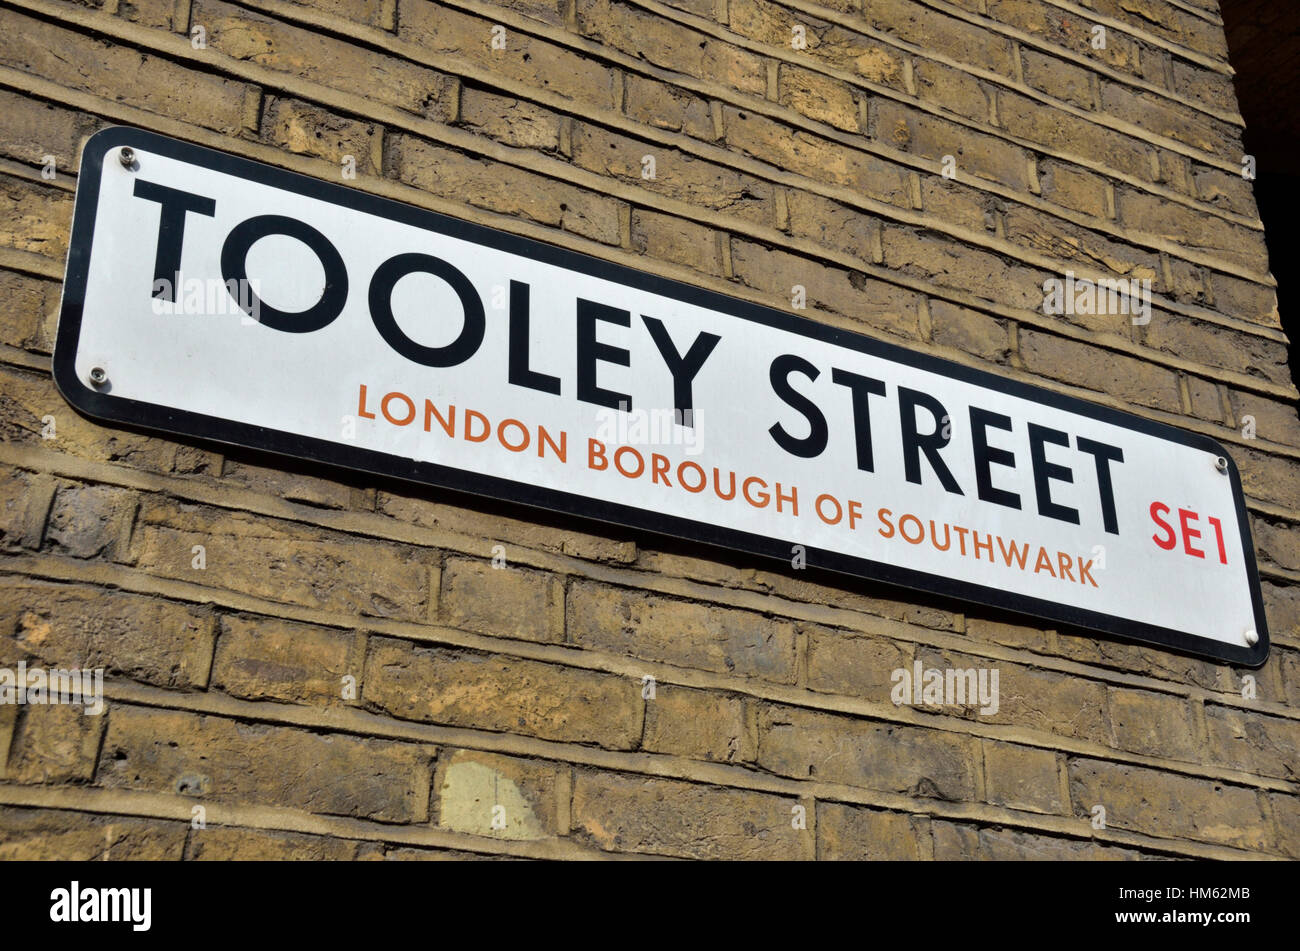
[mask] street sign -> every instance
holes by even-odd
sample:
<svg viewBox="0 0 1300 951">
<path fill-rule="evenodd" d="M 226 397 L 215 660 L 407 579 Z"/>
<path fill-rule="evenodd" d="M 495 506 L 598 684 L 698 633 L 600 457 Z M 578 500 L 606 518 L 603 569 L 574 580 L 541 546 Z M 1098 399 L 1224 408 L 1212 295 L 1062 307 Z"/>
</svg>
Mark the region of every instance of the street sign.
<svg viewBox="0 0 1300 951">
<path fill-rule="evenodd" d="M 83 157 L 53 370 L 68 402 L 90 416 L 503 499 L 780 559 L 788 571 L 817 566 L 1249 666 L 1263 663 L 1269 644 L 1246 511 L 1236 469 L 1224 448 L 1209 438 L 782 312 L 590 257 L 141 131 L 113 127 L 91 138 Z"/>
</svg>

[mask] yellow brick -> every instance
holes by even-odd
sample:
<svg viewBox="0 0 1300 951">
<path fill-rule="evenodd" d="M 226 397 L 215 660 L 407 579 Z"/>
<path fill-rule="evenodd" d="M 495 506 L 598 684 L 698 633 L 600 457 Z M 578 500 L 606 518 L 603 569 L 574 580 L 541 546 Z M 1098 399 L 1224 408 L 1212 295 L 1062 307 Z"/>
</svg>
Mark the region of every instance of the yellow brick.
<svg viewBox="0 0 1300 951">
<path fill-rule="evenodd" d="M 335 533 L 231 511 L 150 498 L 142 504 L 130 549 L 136 566 L 153 574 L 280 602 L 327 610 L 349 617 L 359 614 L 381 617 L 422 618 L 427 615 L 433 552 L 376 541 L 364 541 Z M 195 567 L 201 553 L 203 567 Z"/>
<path fill-rule="evenodd" d="M 306 811 L 388 822 L 423 822 L 427 819 L 433 751 L 427 746 L 250 723 L 183 712 L 116 706 L 112 711 L 95 782 L 105 788 L 138 790 L 184 797 L 186 802 L 205 800 L 273 804 Z"/>
<path fill-rule="evenodd" d="M 559 828 L 559 797 L 568 795 L 567 768 L 558 768 L 550 764 L 469 750 L 442 751 L 434 780 L 437 825 L 442 828 L 474 835 L 513 840 L 532 840 L 548 838 L 567 831 Z"/>
<path fill-rule="evenodd" d="M 217 0 L 195 0 L 190 22 L 206 26 L 208 48 L 237 60 L 250 62 L 346 93 L 360 96 L 443 122 L 453 117 L 456 81 L 433 70 L 267 17 Z"/>
<path fill-rule="evenodd" d="M 914 109 L 892 100 L 874 98 L 871 104 L 873 136 L 884 144 L 934 162 L 936 174 L 945 156 L 953 156 L 958 176 L 971 175 L 1000 183 L 1022 191 L 1028 191 L 1028 153 L 1020 147 L 995 137 Z"/>
<path fill-rule="evenodd" d="M 354 653 L 355 635 L 351 631 L 284 622 L 275 619 L 249 616 L 229 616 L 222 619 L 212 671 L 213 687 L 247 700 L 269 699 L 330 705 L 344 702 L 344 676 L 354 677 L 354 700 L 359 694 L 364 659 Z"/>
<path fill-rule="evenodd" d="M 337 861 L 357 858 L 359 843 L 343 839 L 333 839 L 322 836 L 266 830 L 209 825 L 191 832 L 185 858 L 194 861 Z"/>
<path fill-rule="evenodd" d="M 658 66 L 752 94 L 763 95 L 766 83 L 766 70 L 759 56 L 615 0 L 576 0 L 577 25 L 582 35 Z"/>
<path fill-rule="evenodd" d="M 492 48 L 494 21 L 473 16 L 445 5 L 429 3 L 402 3 L 398 29 L 399 37 L 424 49 L 450 55 L 500 75 L 520 81 L 532 88 L 550 92 L 601 108 L 615 108 L 616 72 L 594 60 L 515 30 L 506 30 L 504 50 Z"/>
<path fill-rule="evenodd" d="M 721 275 L 722 271 L 719 255 L 719 234 L 706 227 L 679 218 L 634 208 L 631 220 L 631 242 L 634 249 L 652 259 L 646 266 L 653 266 L 655 260 L 665 261 L 690 267 L 715 276 Z"/>
<path fill-rule="evenodd" d="M 440 608 L 442 619 L 449 625 L 492 636 L 556 642 L 564 640 L 564 586 L 562 580 L 554 576 L 509 565 L 497 569 L 491 562 L 452 558 L 443 566 Z"/>
<path fill-rule="evenodd" d="M 990 804 L 1014 809 L 1060 815 L 1069 812 L 1069 804 L 1063 801 L 1060 767 L 1057 754 L 1052 751 L 986 740 L 982 741 L 984 762 L 986 797 Z"/>
<path fill-rule="evenodd" d="M 61 287 L 55 283 L 10 271 L 0 271 L 0 293 L 7 303 L 0 315 L 0 343 L 48 355 L 51 350 Z"/>
<path fill-rule="evenodd" d="M 592 172 L 643 188 L 656 194 L 728 214 L 745 221 L 770 224 L 774 221 L 773 186 L 721 166 L 706 162 L 682 152 L 616 134 L 589 123 L 576 123 L 573 135 L 573 159 L 576 165 Z M 654 178 L 645 178 L 647 156 L 654 159 Z"/>
<path fill-rule="evenodd" d="M 910 179 L 903 167 L 841 143 L 803 131 L 796 130 L 755 113 L 727 106 L 723 110 L 726 138 L 729 146 L 784 171 L 799 173 L 821 182 L 847 187 L 859 194 L 901 207 L 910 207 Z"/>
<path fill-rule="evenodd" d="M 568 742 L 595 743 L 608 748 L 627 749 L 634 747 L 641 733 L 640 681 L 534 661 L 440 649 L 426 649 L 388 638 L 372 637 L 364 680 L 363 700 L 394 717 L 483 730 L 508 731 Z"/>
<path fill-rule="evenodd" d="M 1279 837 L 1262 809 L 1255 789 L 1117 763 L 1080 759 L 1069 763 L 1070 788 L 1075 815 L 1091 818 L 1095 804 L 1104 806 L 1106 827 L 1163 838 L 1182 838 L 1249 849 L 1278 852 Z M 1286 835 L 1294 841 L 1294 831 Z"/>
<path fill-rule="evenodd" d="M 816 824 L 819 861 L 910 861 L 926 858 L 928 833 L 924 820 L 900 813 L 886 812 L 825 801 L 817 805 Z"/>
<path fill-rule="evenodd" d="M 925 798 L 970 801 L 977 795 L 979 766 L 979 741 L 963 734 L 898 724 L 883 723 L 784 706 L 766 705 L 760 710 L 758 766 L 783 776 L 844 784 Z"/>
<path fill-rule="evenodd" d="M 945 13 L 904 0 L 873 0 L 864 10 L 868 24 L 901 39 L 941 53 L 960 62 L 981 66 L 1009 77 L 1014 75 L 1010 42 L 1003 37 Z"/>
<path fill-rule="evenodd" d="M 0 581 L 0 629 L 8 633 L 0 639 L 0 664 L 11 667 L 21 659 L 48 667 L 106 669 L 106 676 L 121 676 L 166 688 L 206 687 L 213 654 L 214 632 L 210 609 L 85 585 L 66 585 L 8 577 Z"/>
<path fill-rule="evenodd" d="M 46 184 L 0 176 L 0 247 L 41 255 L 61 261 L 66 255 L 72 208 L 72 195 Z"/>
<path fill-rule="evenodd" d="M 559 228 L 609 244 L 619 243 L 619 203 L 607 197 L 511 166 L 505 166 L 403 135 L 394 135 L 386 142 L 387 164 L 400 180 L 438 196 Z"/>
<path fill-rule="evenodd" d="M 555 152 L 559 148 L 562 117 L 556 113 L 523 100 L 497 95 L 482 90 L 466 87 L 461 94 L 459 117 L 461 123 L 479 133 L 512 146 Z"/>
<path fill-rule="evenodd" d="M 794 679 L 794 626 L 788 622 L 769 619 L 755 613 L 697 603 L 579 581 L 570 586 L 568 605 L 568 638 L 575 644 L 656 661 L 789 683 Z"/>
<path fill-rule="evenodd" d="M 788 859 L 810 853 L 810 829 L 796 830 L 792 826 L 794 799 L 736 789 L 730 789 L 624 774 L 579 772 L 574 776 L 573 819 L 576 835 L 605 850 L 687 858 L 738 859 Z"/>
<path fill-rule="evenodd" d="M 340 117 L 313 105 L 296 100 L 269 96 L 264 99 L 260 135 L 264 141 L 295 154 L 312 156 L 325 159 L 338 167 L 338 180 L 343 181 L 344 162 L 350 157 L 355 164 L 355 173 L 362 175 L 379 175 L 383 171 L 375 165 L 376 146 L 384 133 L 378 124 Z"/>
<path fill-rule="evenodd" d="M 30 702 L 23 706 L 11 746 L 5 779 L 17 783 L 54 785 L 89 781 L 94 777 L 96 760 L 107 717 L 102 710 L 97 716 L 87 712 L 91 704 L 35 704 Z M 78 684 L 85 682 L 83 677 L 76 677 Z"/>
<path fill-rule="evenodd" d="M 57 810 L 0 806 L 0 861 L 40 861 L 143 860 L 181 860 L 188 828 L 188 823 Z"/>
<path fill-rule="evenodd" d="M 9 9 L 0 14 L 0 63 L 41 78 L 114 101 L 120 101 L 163 115 L 182 117 L 185 121 L 228 134 L 237 133 L 242 126 L 243 100 L 248 87 L 244 83 L 185 67 L 153 54 L 141 53 L 128 47 L 74 33 L 52 23 L 28 17 Z M 94 69 L 82 69 L 84 63 L 94 63 Z"/>
<path fill-rule="evenodd" d="M 646 721 L 642 747 L 650 751 L 713 761 L 735 763 L 751 762 L 755 756 L 746 721 L 744 700 L 738 696 L 684 688 L 671 684 L 656 684 L 653 698 L 646 699 Z"/>
</svg>

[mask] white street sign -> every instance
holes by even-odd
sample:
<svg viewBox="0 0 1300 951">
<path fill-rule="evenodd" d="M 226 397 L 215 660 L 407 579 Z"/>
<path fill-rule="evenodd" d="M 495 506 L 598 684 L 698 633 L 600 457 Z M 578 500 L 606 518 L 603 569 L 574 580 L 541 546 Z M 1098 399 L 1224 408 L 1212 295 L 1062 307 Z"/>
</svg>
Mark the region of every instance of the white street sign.
<svg viewBox="0 0 1300 951">
<path fill-rule="evenodd" d="M 1212 439 L 653 275 L 144 132 L 115 127 L 91 138 L 83 158 L 55 362 L 55 377 L 68 402 L 94 417 L 500 498 L 781 559 L 789 571 L 822 567 L 1251 666 L 1267 657 L 1268 638 L 1243 497 L 1233 461 Z"/>
</svg>

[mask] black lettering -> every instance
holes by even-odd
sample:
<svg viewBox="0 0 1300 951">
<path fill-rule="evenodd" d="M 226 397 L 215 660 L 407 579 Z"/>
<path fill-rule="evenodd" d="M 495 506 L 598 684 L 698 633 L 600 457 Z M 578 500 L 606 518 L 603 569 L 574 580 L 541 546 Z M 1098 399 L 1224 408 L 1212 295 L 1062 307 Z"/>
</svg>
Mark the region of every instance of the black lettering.
<svg viewBox="0 0 1300 951">
<path fill-rule="evenodd" d="M 1020 495 L 992 486 L 990 467 L 994 464 L 1015 468 L 1014 454 L 1004 448 L 989 446 L 987 428 L 991 427 L 1010 432 L 1012 428 L 1012 420 L 1007 416 L 971 406 L 969 412 L 972 431 L 973 451 L 978 497 L 982 500 L 1016 509 L 1021 509 Z"/>
<path fill-rule="evenodd" d="M 630 367 L 630 352 L 626 349 L 598 342 L 596 338 L 597 322 L 606 322 L 630 328 L 631 312 L 579 298 L 577 302 L 577 397 L 582 401 L 609 408 L 628 411 L 632 409 L 631 396 L 599 387 L 597 383 L 597 362 L 605 362 Z"/>
<path fill-rule="evenodd" d="M 1110 463 L 1115 462 L 1124 463 L 1123 449 L 1081 437 L 1076 437 L 1076 446 L 1080 451 L 1093 455 L 1095 464 L 1105 530 L 1109 534 L 1119 534 Z"/>
<path fill-rule="evenodd" d="M 679 354 L 661 320 L 641 314 L 643 320 L 673 377 L 675 411 L 682 426 L 693 427 L 694 414 L 692 384 L 701 367 L 722 338 L 716 334 L 700 332 L 684 357 Z"/>
<path fill-rule="evenodd" d="M 561 393 L 561 378 L 530 370 L 529 363 L 530 315 L 530 286 L 522 282 L 510 280 L 510 300 L 508 378 L 511 384 L 557 395 Z"/>
<path fill-rule="evenodd" d="M 155 256 L 153 297 L 175 303 L 180 277 L 180 270 L 186 214 L 190 212 L 210 217 L 215 215 L 215 200 L 136 178 L 133 196 L 160 203 L 160 221 Z"/>
<path fill-rule="evenodd" d="M 851 391 L 855 430 L 857 465 L 861 471 L 874 472 L 874 463 L 869 401 L 871 395 L 883 396 L 886 392 L 886 384 L 881 381 L 836 368 L 832 368 L 832 379 L 834 383 L 848 387 Z"/>
<path fill-rule="evenodd" d="M 486 326 L 485 314 L 481 298 L 470 280 L 454 266 L 434 256 L 418 253 L 402 253 L 384 262 L 376 271 L 369 288 L 369 304 L 372 321 L 382 337 L 395 351 L 415 363 L 429 367 L 451 367 L 463 363 L 476 353 L 484 337 Z M 454 342 L 442 347 L 430 347 L 416 343 L 403 332 L 394 316 L 391 299 L 393 289 L 400 279 L 412 273 L 428 273 L 445 281 L 457 295 L 463 312 L 463 326 Z"/>
<path fill-rule="evenodd" d="M 346 303 L 348 292 L 348 277 L 344 263 L 338 251 L 324 235 L 306 223 L 289 217 L 274 215 L 263 215 L 247 219 L 235 227 L 227 237 L 221 252 L 221 271 L 227 288 L 246 289 L 236 299 L 242 309 L 268 327 L 285 332 L 304 333 L 322 329 L 338 317 Z M 252 245 L 262 238 L 274 234 L 295 238 L 308 246 L 321 262 L 325 276 L 325 288 L 319 301 L 307 310 L 297 313 L 284 312 L 262 302 L 247 284 L 247 255 Z"/>
<path fill-rule="evenodd" d="M 795 390 L 788 380 L 791 373 L 800 373 L 815 381 L 819 375 L 819 370 L 808 361 L 795 355 L 786 354 L 776 357 L 770 366 L 769 379 L 774 393 L 784 402 L 805 416 L 809 423 L 810 433 L 801 439 L 791 436 L 778 421 L 769 428 L 769 433 L 779 446 L 792 455 L 803 458 L 812 458 L 822 454 L 828 442 L 828 426 L 824 415 L 812 400 Z"/>
<path fill-rule="evenodd" d="M 1078 510 L 1052 502 L 1050 481 L 1054 480 L 1073 483 L 1073 476 L 1071 468 L 1046 461 L 1044 445 L 1048 443 L 1069 447 L 1069 438 L 1067 433 L 1030 423 L 1028 429 L 1038 508 L 1038 514 L 1074 524 L 1080 523 Z"/>
<path fill-rule="evenodd" d="M 947 492 L 963 496 L 962 490 L 941 457 L 939 452 L 950 442 L 950 435 L 943 432 L 945 421 L 951 422 L 949 415 L 941 403 L 931 395 L 900 386 L 898 390 L 905 475 L 907 481 L 922 485 L 920 455 L 922 451 Z M 935 429 L 933 433 L 922 435 L 917 431 L 916 406 L 922 406 L 934 417 Z"/>
</svg>

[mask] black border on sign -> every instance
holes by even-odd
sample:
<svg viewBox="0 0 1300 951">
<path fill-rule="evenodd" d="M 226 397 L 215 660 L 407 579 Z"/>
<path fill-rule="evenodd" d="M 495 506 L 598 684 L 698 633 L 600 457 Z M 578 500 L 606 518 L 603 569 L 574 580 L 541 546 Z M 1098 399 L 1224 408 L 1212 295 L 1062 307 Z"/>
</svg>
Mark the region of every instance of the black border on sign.
<svg viewBox="0 0 1300 951">
<path fill-rule="evenodd" d="M 96 392 L 76 377 L 75 366 L 104 157 L 110 150 L 124 146 L 158 154 L 290 192 L 497 249 L 956 379 L 1227 458 L 1259 641 L 1250 649 L 1171 629 L 813 547 L 807 549 L 809 565 L 1019 613 L 1046 620 L 1249 667 L 1260 667 L 1268 656 L 1270 641 L 1245 503 L 1236 464 L 1217 440 L 980 370 L 593 257 L 159 135 L 126 127 L 109 127 L 90 137 L 83 151 L 53 364 L 55 384 L 71 405 L 90 417 L 280 454 L 417 483 L 448 488 L 788 561 L 788 544 L 777 539 L 475 473 Z"/>
</svg>

